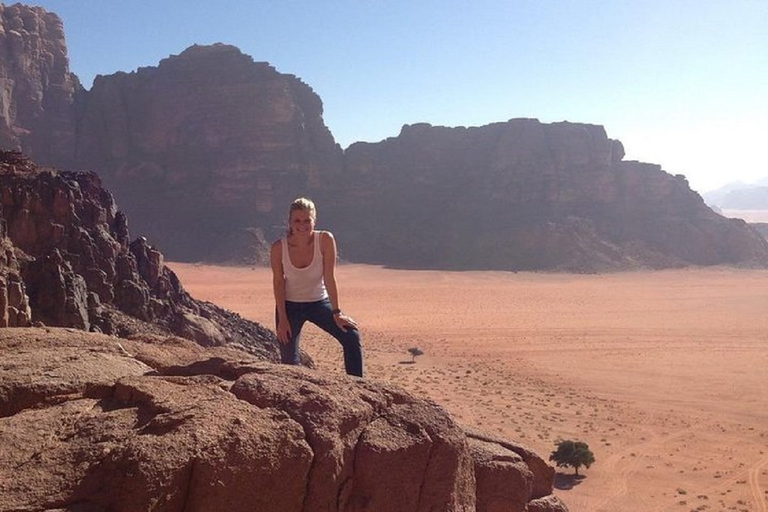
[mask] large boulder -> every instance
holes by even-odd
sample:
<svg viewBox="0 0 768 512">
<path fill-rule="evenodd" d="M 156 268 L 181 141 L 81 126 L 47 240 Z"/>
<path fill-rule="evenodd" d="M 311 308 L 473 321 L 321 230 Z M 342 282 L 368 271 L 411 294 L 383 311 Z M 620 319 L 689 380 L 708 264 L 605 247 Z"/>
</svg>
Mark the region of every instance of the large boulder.
<svg viewBox="0 0 768 512">
<path fill-rule="evenodd" d="M 169 511 L 193 510 L 346 511 L 391 512 L 414 511 L 477 512 L 531 510 L 568 511 L 552 494 L 552 471 L 541 459 L 513 443 L 466 434 L 438 404 L 414 397 L 396 386 L 344 376 L 326 376 L 305 368 L 272 364 L 233 347 L 202 347 L 188 340 L 147 336 L 127 340 L 72 329 L 44 328 L 0 329 L 0 458 L 0 501 L 6 510 Z M 503 471 L 488 475 L 489 463 L 501 460 L 509 461 Z"/>
</svg>

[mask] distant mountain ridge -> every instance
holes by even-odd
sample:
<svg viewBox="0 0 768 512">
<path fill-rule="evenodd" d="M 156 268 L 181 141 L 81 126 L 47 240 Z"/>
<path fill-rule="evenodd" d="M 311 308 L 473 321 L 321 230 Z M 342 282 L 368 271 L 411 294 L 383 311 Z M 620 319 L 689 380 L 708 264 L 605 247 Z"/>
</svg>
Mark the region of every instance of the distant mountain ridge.
<svg viewBox="0 0 768 512">
<path fill-rule="evenodd" d="M 768 210 L 768 177 L 751 184 L 740 182 L 729 183 L 718 189 L 704 193 L 703 198 L 709 205 L 716 206 L 721 209 L 746 210 Z"/>
<path fill-rule="evenodd" d="M 134 224 L 132 229 L 163 247 L 170 260 L 262 263 L 269 241 L 282 234 L 288 201 L 303 194 L 318 200 L 320 226 L 334 229 L 344 259 L 404 267 L 433 268 L 594 271 L 644 267 L 660 268 L 692 264 L 767 265 L 768 247 L 763 237 L 741 221 L 724 219 L 710 210 L 681 176 L 671 176 L 656 165 L 625 161 L 622 143 L 609 139 L 602 126 L 574 123 L 543 124 L 534 119 L 517 119 L 474 128 L 406 125 L 398 136 L 376 143 L 357 143 L 343 152 L 322 120 L 322 101 L 308 85 L 227 45 L 194 46 L 151 67 L 99 77 L 88 92 L 68 70 L 63 32 L 41 30 L 56 25 L 54 14 L 17 5 L 2 12 L 5 51 L 0 56 L 0 67 L 13 80 L 4 82 L 2 111 L 16 114 L 2 118 L 10 136 L 0 140 L 7 147 L 22 149 L 41 163 L 68 169 L 96 170 Z M 35 49 L 50 46 L 59 57 L 54 67 L 21 65 L 48 58 Z M 57 122 L 34 124 L 42 113 L 54 112 Z M 49 42 L 19 45 L 19 40 Z"/>
</svg>

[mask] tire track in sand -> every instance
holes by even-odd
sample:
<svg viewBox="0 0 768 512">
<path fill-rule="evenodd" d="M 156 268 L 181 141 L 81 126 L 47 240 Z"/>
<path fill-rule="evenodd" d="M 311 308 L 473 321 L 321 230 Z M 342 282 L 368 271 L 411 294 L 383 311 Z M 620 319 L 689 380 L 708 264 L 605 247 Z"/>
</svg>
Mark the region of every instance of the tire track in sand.
<svg viewBox="0 0 768 512">
<path fill-rule="evenodd" d="M 641 461 L 632 454 L 660 445 L 687 435 L 694 429 L 690 427 L 678 429 L 673 432 L 660 435 L 655 433 L 652 429 L 646 431 L 646 440 L 640 443 L 633 444 L 611 455 L 603 464 L 603 471 L 614 475 L 602 499 L 598 500 L 594 506 L 594 510 L 609 510 L 612 501 L 626 497 L 629 492 L 629 482 L 633 475 L 642 470 L 640 466 Z M 656 499 L 635 497 L 635 504 L 642 503 L 649 510 L 659 503 Z M 637 426 L 641 428 L 652 423 L 656 415 L 652 413 L 643 418 Z M 663 507 L 658 510 L 665 510 Z"/>
<path fill-rule="evenodd" d="M 757 512 L 768 512 L 768 505 L 766 502 L 765 496 L 760 485 L 760 473 L 762 469 L 768 465 L 768 457 L 766 457 L 750 468 L 749 473 L 749 478 L 748 478 L 751 491 L 755 502 L 757 506 Z"/>
</svg>

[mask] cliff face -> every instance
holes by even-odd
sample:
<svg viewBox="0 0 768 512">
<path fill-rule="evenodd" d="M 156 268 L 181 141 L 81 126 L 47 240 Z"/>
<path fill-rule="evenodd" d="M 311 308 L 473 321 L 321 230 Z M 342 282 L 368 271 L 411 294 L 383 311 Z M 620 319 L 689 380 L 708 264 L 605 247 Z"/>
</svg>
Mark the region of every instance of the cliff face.
<svg viewBox="0 0 768 512">
<path fill-rule="evenodd" d="M 69 72 L 69 67 L 63 25 L 59 17 L 40 8 L 18 4 L 7 6 L 0 4 L 0 147 L 20 150 L 44 163 L 58 162 L 62 164 L 71 164 L 74 151 L 74 118 L 73 105 L 75 96 L 80 87 L 77 78 Z"/>
<path fill-rule="evenodd" d="M 657 165 L 623 161 L 623 148 L 620 142 L 608 139 L 601 126 L 567 123 L 544 124 L 532 119 L 517 119 L 476 128 L 449 128 L 418 125 L 404 127 L 399 136 L 377 143 L 358 143 L 346 150 L 344 182 L 347 186 L 332 207 L 334 225 L 341 225 L 347 258 L 405 266 L 455 268 L 542 269 L 590 271 L 641 266 L 664 267 L 690 264 L 746 263 L 765 265 L 768 261 L 768 245 L 742 221 L 725 219 L 711 211 L 681 176 L 668 175 Z"/>
<path fill-rule="evenodd" d="M 342 152 L 323 123 L 321 99 L 295 76 L 281 74 L 266 63 L 255 62 L 230 45 L 194 46 L 161 62 L 158 66 L 97 78 L 91 91 L 84 95 L 77 140 L 77 164 L 84 168 L 97 170 L 136 226 L 152 240 L 160 240 L 170 257 L 181 260 L 228 259 L 234 254 L 253 250 L 252 244 L 258 241 L 254 227 L 280 223 L 285 206 L 299 194 L 319 190 L 327 180 L 341 169 Z"/>
</svg>

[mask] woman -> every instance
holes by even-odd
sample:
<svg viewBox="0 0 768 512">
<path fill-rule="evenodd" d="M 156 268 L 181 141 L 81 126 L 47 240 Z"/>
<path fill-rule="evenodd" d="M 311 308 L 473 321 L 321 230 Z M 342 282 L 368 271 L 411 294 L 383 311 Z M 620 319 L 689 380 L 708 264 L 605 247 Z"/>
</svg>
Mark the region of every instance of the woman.
<svg viewBox="0 0 768 512">
<path fill-rule="evenodd" d="M 343 313 L 340 307 L 338 288 L 335 275 L 337 253 L 335 239 L 329 231 L 315 231 L 316 211 L 313 201 L 305 198 L 298 198 L 291 204 L 289 214 L 289 226 L 287 235 L 273 244 L 271 250 L 271 262 L 276 309 L 277 334 L 280 345 L 282 363 L 300 365 L 300 334 L 304 322 L 310 321 L 336 338 L 343 347 L 346 374 L 363 377 L 363 369 L 361 341 L 356 322 Z"/>
</svg>

